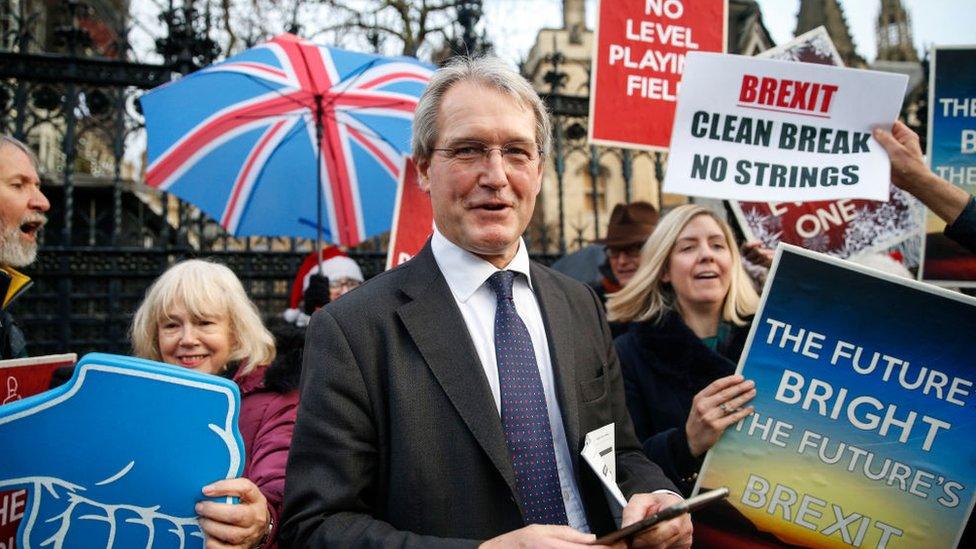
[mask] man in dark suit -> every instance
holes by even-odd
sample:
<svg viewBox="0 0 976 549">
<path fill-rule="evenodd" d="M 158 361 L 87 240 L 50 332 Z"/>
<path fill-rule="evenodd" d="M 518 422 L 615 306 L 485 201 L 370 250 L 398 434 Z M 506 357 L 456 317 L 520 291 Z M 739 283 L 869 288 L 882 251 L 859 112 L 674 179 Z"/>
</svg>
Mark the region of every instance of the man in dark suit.
<svg viewBox="0 0 976 549">
<path fill-rule="evenodd" d="M 644 457 L 626 410 L 619 367 L 599 301 L 588 287 L 529 261 L 521 235 L 531 218 L 551 134 L 546 110 L 528 82 L 496 59 L 462 60 L 437 71 L 415 113 L 413 146 L 421 187 L 431 196 L 436 228 L 430 243 L 413 260 L 376 278 L 315 314 L 308 329 L 300 408 L 288 463 L 282 535 L 296 546 L 488 546 L 580 546 L 615 528 L 611 506 L 600 481 L 580 456 L 587 433 L 612 423 L 616 439 L 616 481 L 628 502 L 621 516 L 626 525 L 681 499 L 657 467 Z M 691 543 L 691 521 L 686 516 L 665 522 L 640 536 L 648 546 L 685 547 Z"/>
</svg>

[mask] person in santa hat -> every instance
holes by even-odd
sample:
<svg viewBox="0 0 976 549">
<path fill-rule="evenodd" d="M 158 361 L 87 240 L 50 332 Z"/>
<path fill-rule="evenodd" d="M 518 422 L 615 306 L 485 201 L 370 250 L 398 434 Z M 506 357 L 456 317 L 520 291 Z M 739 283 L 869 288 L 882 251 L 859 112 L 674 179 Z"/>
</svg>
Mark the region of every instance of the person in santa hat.
<svg viewBox="0 0 976 549">
<path fill-rule="evenodd" d="M 301 327 L 307 326 L 311 315 L 319 308 L 359 286 L 365 280 L 357 263 L 337 247 L 329 246 L 322 250 L 321 259 L 314 251 L 307 256 L 300 267 L 293 283 L 289 301 L 289 308 L 284 311 L 283 318 L 288 322 Z"/>
</svg>

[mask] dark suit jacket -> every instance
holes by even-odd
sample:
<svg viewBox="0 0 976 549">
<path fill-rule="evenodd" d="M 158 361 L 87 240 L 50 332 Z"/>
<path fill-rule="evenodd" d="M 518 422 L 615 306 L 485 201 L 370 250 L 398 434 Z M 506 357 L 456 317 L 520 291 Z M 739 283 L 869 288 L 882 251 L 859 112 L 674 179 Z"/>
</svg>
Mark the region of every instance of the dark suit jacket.
<svg viewBox="0 0 976 549">
<path fill-rule="evenodd" d="M 308 330 L 299 411 L 288 462 L 282 535 L 298 547 L 454 546 L 471 544 L 524 526 L 500 418 L 468 330 L 428 245 L 410 262 L 381 275 L 314 314 Z M 547 331 L 560 404 L 576 478 L 591 529 L 600 534 L 614 528 L 610 509 L 599 481 L 579 455 L 587 432 L 615 421 L 618 482 L 625 495 L 674 487 L 642 453 L 627 412 L 620 370 L 599 302 L 587 286 L 534 263 L 530 270 Z"/>
</svg>

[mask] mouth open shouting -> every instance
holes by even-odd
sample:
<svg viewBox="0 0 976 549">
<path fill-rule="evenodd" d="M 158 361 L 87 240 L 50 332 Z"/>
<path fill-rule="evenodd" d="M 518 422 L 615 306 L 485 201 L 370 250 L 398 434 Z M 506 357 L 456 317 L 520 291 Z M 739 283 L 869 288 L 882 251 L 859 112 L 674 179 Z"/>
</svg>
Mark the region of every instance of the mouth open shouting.
<svg viewBox="0 0 976 549">
<path fill-rule="evenodd" d="M 38 235 L 47 221 L 45 216 L 37 216 L 22 222 L 19 227 L 22 237 L 35 243 Z"/>
<path fill-rule="evenodd" d="M 26 217 L 19 225 L 6 225 L 0 222 L 0 265 L 7 265 L 13 267 L 24 267 L 30 264 L 36 259 L 37 247 L 37 239 L 47 219 L 42 215 Z"/>
</svg>

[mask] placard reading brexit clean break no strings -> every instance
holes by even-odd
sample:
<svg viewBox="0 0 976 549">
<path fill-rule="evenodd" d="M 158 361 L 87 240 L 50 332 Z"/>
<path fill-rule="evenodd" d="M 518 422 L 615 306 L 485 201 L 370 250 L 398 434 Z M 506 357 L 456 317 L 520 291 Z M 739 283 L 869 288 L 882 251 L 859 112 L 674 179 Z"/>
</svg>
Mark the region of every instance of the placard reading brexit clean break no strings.
<svg viewBox="0 0 976 549">
<path fill-rule="evenodd" d="M 673 129 L 668 170 L 664 183 L 665 192 L 717 198 L 757 201 L 803 201 L 858 198 L 886 201 L 889 195 L 890 168 L 887 154 L 870 134 L 874 127 L 890 128 L 899 113 L 908 78 L 903 75 L 700 52 L 688 53 Z"/>
</svg>

